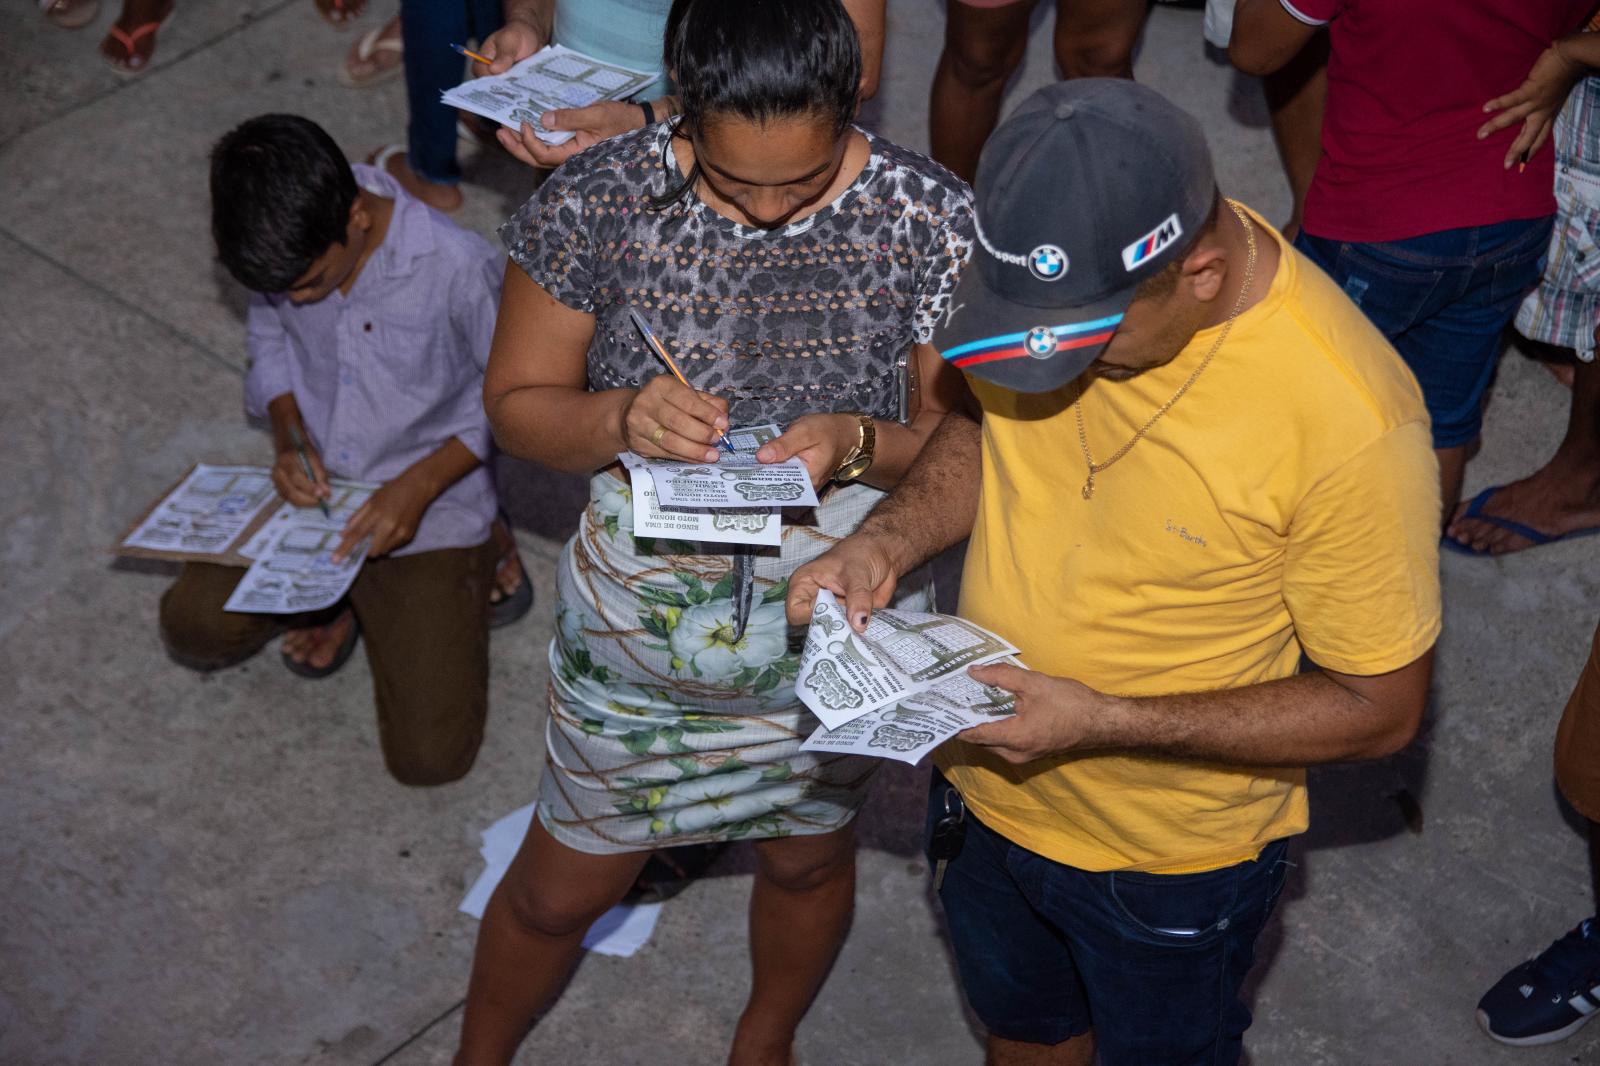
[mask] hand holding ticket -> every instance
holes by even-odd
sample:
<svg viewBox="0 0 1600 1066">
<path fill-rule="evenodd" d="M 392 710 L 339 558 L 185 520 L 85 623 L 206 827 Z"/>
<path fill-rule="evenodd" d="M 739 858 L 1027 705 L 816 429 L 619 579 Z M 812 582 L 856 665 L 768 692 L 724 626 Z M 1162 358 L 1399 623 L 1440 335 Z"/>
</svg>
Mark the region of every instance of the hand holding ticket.
<svg viewBox="0 0 1600 1066">
<path fill-rule="evenodd" d="M 835 595 L 825 590 L 818 593 L 796 680 L 797 696 L 825 725 L 802 745 L 802 750 L 827 750 L 885 757 L 913 763 L 954 733 L 1011 714 L 1015 701 L 1004 690 L 981 684 L 966 674 L 970 667 L 1004 660 L 1013 663 L 1016 648 L 998 636 L 959 617 L 891 609 L 876 611 L 863 634 L 850 629 Z"/>
</svg>

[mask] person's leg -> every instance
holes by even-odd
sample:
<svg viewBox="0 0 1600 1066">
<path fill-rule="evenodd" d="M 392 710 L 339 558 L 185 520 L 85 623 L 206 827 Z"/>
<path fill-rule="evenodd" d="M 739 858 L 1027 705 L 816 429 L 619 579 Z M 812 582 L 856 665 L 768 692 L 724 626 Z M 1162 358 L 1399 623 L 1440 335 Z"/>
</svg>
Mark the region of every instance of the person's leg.
<svg viewBox="0 0 1600 1066">
<path fill-rule="evenodd" d="M 752 990 L 736 1030 L 729 1058 L 730 1066 L 789 1066 L 795 1031 L 829 971 L 848 930 L 852 916 L 855 882 L 855 838 L 852 824 L 826 834 L 763 839 L 754 844 L 758 861 L 749 914 Z"/>
<path fill-rule="evenodd" d="M 1441 471 L 1441 527 L 1453 512 L 1460 493 L 1464 467 L 1479 442 L 1484 396 L 1493 377 L 1504 331 L 1522 297 L 1536 281 L 1549 230 L 1549 218 L 1443 231 L 1398 241 L 1370 243 L 1340 242 L 1301 232 L 1294 245 L 1325 270 L 1396 348 L 1419 381 L 1432 423 L 1433 440 Z"/>
<path fill-rule="evenodd" d="M 402 0 L 400 14 L 409 118 L 406 156 L 393 155 L 385 168 L 413 195 L 439 210 L 455 210 L 463 200 L 457 185 L 461 174 L 456 158 L 456 111 L 439 103 L 441 93 L 461 83 L 464 60 L 447 45 L 465 40 L 469 30 L 468 10 L 464 0 Z"/>
<path fill-rule="evenodd" d="M 930 95 L 930 155 L 966 181 L 974 181 L 982 147 L 995 126 L 1005 85 L 1020 63 L 1026 48 L 1030 16 L 1035 0 L 1016 0 L 1010 3 L 977 5 L 948 0 L 943 51 L 937 65 Z"/>
<path fill-rule="evenodd" d="M 987 1060 L 990 1066 L 1089 1066 L 1096 1047 L 1085 993 L 1070 950 L 1061 934 L 1036 907 L 1038 883 L 1022 884 L 1011 867 L 1011 859 L 1031 855 L 967 813 L 964 844 L 947 866 L 937 893 L 944 911 L 952 951 L 968 1003 L 988 1031 Z M 933 777 L 924 840 L 930 842 L 935 821 L 954 807 L 953 788 L 936 772 Z"/>
<path fill-rule="evenodd" d="M 122 74 L 138 74 L 147 69 L 154 56 L 159 28 L 173 13 L 176 0 L 124 0 L 120 14 L 99 46 L 102 57 Z"/>
<path fill-rule="evenodd" d="M 1566 433 L 1552 458 L 1536 472 L 1496 491 L 1482 509 L 1483 514 L 1510 519 L 1552 537 L 1600 525 L 1600 362 L 1579 360 L 1574 367 L 1570 413 Z M 1523 536 L 1481 520 L 1464 517 L 1465 506 L 1459 506 L 1455 512 L 1446 535 L 1477 550 L 1498 553 L 1517 551 L 1533 544 Z M 1600 329 L 1596 329 L 1596 343 L 1600 345 Z"/>
<path fill-rule="evenodd" d="M 459 779 L 469 771 L 482 739 L 487 712 L 488 644 L 488 600 L 497 555 L 491 542 L 471 548 L 447 549 L 368 561 L 350 591 L 350 601 L 361 624 L 372 674 L 380 740 L 388 770 L 403 784 L 422 786 L 442 784 Z"/>
<path fill-rule="evenodd" d="M 477 939 L 455 1066 L 506 1066 L 539 1013 L 555 996 L 577 962 L 584 934 L 593 923 L 620 900 L 644 863 L 648 852 L 595 855 L 577 851 L 554 840 L 536 816 L 515 859 L 488 902 Z"/>
<path fill-rule="evenodd" d="M 1169 875 L 1125 872 L 1088 873 L 1031 854 L 1027 862 L 1051 888 L 1044 898 L 1044 916 L 1063 932 L 1086 990 L 1099 1057 L 1103 1066 L 1202 1066 L 1232 1066 L 1240 1061 L 1251 1014 L 1238 992 L 1254 961 L 1255 944 L 1288 877 L 1287 841 L 1268 844 L 1256 859 L 1201 873 Z"/>
<path fill-rule="evenodd" d="M 1064 78 L 1089 77 L 1112 77 L 1133 78 L 1132 53 L 1148 12 L 1150 0 L 1057 0 L 1053 45 L 1057 63 Z"/>
<path fill-rule="evenodd" d="M 1588 850 L 1589 856 L 1592 900 L 1596 905 L 1596 910 L 1600 913 L 1600 822 L 1585 818 L 1588 829 Z"/>
<path fill-rule="evenodd" d="M 1496 1041 L 1521 1046 L 1553 1043 L 1571 1036 L 1600 1011 L 1600 927 L 1593 916 L 1582 921 L 1543 951 L 1504 974 L 1480 999 L 1475 1016 L 1481 1028 Z M 1586 663 L 1564 709 L 1556 734 L 1553 761 L 1557 785 L 1566 801 L 1587 820 L 1590 869 L 1596 905 L 1600 907 L 1600 842 L 1596 824 L 1600 819 L 1600 630 L 1597 626 Z"/>
<path fill-rule="evenodd" d="M 177 579 L 160 598 L 158 630 L 170 657 L 182 666 L 201 671 L 221 669 L 251 658 L 281 630 L 283 620 L 275 616 L 224 611 L 224 605 L 244 573 L 244 569 L 208 563 L 185 563 Z"/>
<path fill-rule="evenodd" d="M 1434 443 L 1441 473 L 1441 528 L 1452 519 L 1460 499 L 1465 465 L 1479 447 L 1484 404 L 1504 345 L 1504 333 L 1524 297 L 1538 281 L 1549 238 L 1551 218 L 1500 223 L 1476 228 L 1473 268 L 1464 288 L 1393 341 L 1421 382 L 1433 422 Z"/>
<path fill-rule="evenodd" d="M 1321 157 L 1320 137 L 1327 92 L 1327 40 L 1325 34 L 1317 34 L 1291 63 L 1262 79 L 1274 137 L 1293 198 L 1292 214 L 1281 230 L 1291 240 L 1298 233 L 1307 193 Z"/>
<path fill-rule="evenodd" d="M 986 1038 L 985 1066 L 1092 1066 L 1096 1061 L 1096 1047 L 1092 1032 L 1049 1045 L 1010 1040 L 991 1033 Z"/>
</svg>

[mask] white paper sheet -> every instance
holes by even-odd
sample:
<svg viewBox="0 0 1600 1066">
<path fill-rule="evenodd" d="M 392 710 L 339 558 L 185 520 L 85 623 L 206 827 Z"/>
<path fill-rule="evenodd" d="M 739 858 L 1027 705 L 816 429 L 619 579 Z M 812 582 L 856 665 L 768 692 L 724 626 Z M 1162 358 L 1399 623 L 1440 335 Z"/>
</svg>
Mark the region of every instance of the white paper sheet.
<svg viewBox="0 0 1600 1066">
<path fill-rule="evenodd" d="M 525 121 L 543 142 L 560 145 L 576 136 L 572 131 L 550 131 L 541 126 L 538 118 L 548 110 L 578 108 L 603 100 L 624 100 L 659 78 L 657 71 L 639 71 L 611 64 L 559 45 L 549 45 L 500 74 L 470 79 L 444 93 L 440 103 L 494 120 L 515 131 Z"/>
<path fill-rule="evenodd" d="M 755 426 L 730 428 L 725 435 L 732 452 L 720 448 L 718 461 L 697 463 L 641 457 L 629 451 L 618 456 L 631 469 L 647 469 L 654 480 L 660 504 L 668 508 L 753 510 L 780 507 L 815 507 L 819 503 L 804 463 L 797 460 L 762 465 L 754 456 L 763 444 L 781 435 L 781 428 L 772 424 Z"/>
<path fill-rule="evenodd" d="M 914 764 L 947 739 L 966 729 L 1014 714 L 1015 698 L 1004 690 L 978 683 L 963 672 L 937 682 L 932 688 L 910 696 L 894 704 L 849 720 L 834 730 L 819 729 L 802 744 L 802 750 L 856 754 L 886 758 Z M 1014 658 L 999 660 L 1020 666 Z"/>
<path fill-rule="evenodd" d="M 831 592 L 822 590 L 817 597 L 796 677 L 796 693 L 829 731 L 946 681 L 945 699 L 959 699 L 963 683 L 982 689 L 964 675 L 968 667 L 994 662 L 1018 650 L 999 636 L 959 617 L 891 609 L 875 611 L 865 634 L 856 634 L 847 624 L 842 606 Z"/>
<path fill-rule="evenodd" d="M 339 544 L 344 526 L 377 487 L 335 478 L 330 484 L 329 515 L 324 518 L 319 507 L 297 508 L 285 503 L 240 551 L 253 562 L 223 607 L 228 612 L 291 614 L 319 610 L 337 603 L 352 584 L 366 557 L 364 542 L 342 562 L 334 562 L 330 555 Z"/>
<path fill-rule="evenodd" d="M 482 845 L 480 851 L 486 866 L 459 905 L 460 911 L 480 920 L 494 889 L 503 877 L 527 832 L 536 806 L 531 804 L 501 818 L 481 834 Z M 649 941 L 661 909 L 660 902 L 632 905 L 618 905 L 599 918 L 584 937 L 583 947 L 601 954 L 622 957 L 632 956 Z"/>
<path fill-rule="evenodd" d="M 698 542 L 780 546 L 782 535 L 780 512 L 773 510 L 702 510 L 683 508 L 663 508 L 659 503 L 653 478 L 644 468 L 633 468 L 629 470 L 635 536 Z"/>
<path fill-rule="evenodd" d="M 799 459 L 777 463 L 763 464 L 736 454 L 725 454 L 716 464 L 673 463 L 650 461 L 650 471 L 663 505 L 673 507 L 740 509 L 783 507 L 816 507 L 818 502 L 809 472 Z"/>
<path fill-rule="evenodd" d="M 277 497 L 267 467 L 197 465 L 181 483 L 157 504 L 147 517 L 124 541 L 124 547 L 223 555 L 232 543 Z"/>
</svg>

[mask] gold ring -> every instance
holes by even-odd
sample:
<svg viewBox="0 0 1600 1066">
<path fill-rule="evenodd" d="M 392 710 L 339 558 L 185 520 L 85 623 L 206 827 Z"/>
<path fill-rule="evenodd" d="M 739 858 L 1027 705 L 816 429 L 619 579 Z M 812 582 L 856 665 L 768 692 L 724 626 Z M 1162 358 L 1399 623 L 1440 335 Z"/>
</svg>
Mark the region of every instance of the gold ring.
<svg viewBox="0 0 1600 1066">
<path fill-rule="evenodd" d="M 659 425 L 650 436 L 652 444 L 659 446 L 667 430 L 664 425 Z"/>
</svg>

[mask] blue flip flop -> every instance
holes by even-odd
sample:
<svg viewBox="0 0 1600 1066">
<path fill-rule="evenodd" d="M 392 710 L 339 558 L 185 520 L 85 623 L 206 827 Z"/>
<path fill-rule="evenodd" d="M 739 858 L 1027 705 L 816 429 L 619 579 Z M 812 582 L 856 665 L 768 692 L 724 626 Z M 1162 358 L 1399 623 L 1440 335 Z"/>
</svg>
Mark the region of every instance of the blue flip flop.
<svg viewBox="0 0 1600 1066">
<path fill-rule="evenodd" d="M 1534 528 L 1507 518 L 1483 513 L 1483 509 L 1494 494 L 1507 486 L 1501 485 L 1485 488 L 1472 499 L 1462 517 L 1477 519 L 1518 535 L 1530 541 L 1533 548 L 1562 541 L 1600 534 L 1600 526 L 1582 528 L 1560 535 L 1546 534 Z M 1477 549 L 1462 543 L 1447 535 L 1441 537 L 1441 546 L 1460 554 L 1472 556 L 1490 556 L 1509 552 L 1496 553 Z"/>
</svg>

